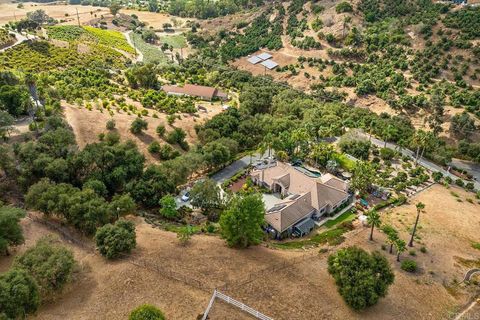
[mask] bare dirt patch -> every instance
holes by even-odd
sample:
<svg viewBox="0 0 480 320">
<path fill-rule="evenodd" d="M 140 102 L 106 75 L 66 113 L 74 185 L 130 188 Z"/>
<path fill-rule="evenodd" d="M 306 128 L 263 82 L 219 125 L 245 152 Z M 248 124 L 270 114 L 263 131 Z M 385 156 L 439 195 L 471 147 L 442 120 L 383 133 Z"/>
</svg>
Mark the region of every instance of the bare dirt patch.
<svg viewBox="0 0 480 320">
<path fill-rule="evenodd" d="M 122 141 L 133 140 L 137 145 L 140 151 L 145 155 L 147 162 L 151 163 L 157 161 L 147 150 L 149 144 L 154 141 L 162 143 L 166 143 L 156 135 L 155 129 L 159 125 L 164 125 L 167 129 L 167 133 L 173 129 L 167 122 L 167 118 L 166 114 L 158 113 L 158 119 L 151 116 L 142 117 L 148 122 L 148 129 L 141 134 L 135 135 L 130 132 L 130 125 L 137 116 L 133 114 L 121 113 L 115 112 L 112 117 L 107 111 L 101 112 L 95 109 L 89 110 L 71 105 L 64 102 L 63 105 L 66 119 L 71 126 L 76 137 L 77 143 L 81 149 L 88 143 L 98 142 L 98 137 L 100 133 L 106 133 L 106 122 L 111 119 L 114 119 L 116 124 L 116 130 L 120 135 Z M 222 111 L 221 105 L 217 103 L 215 104 L 203 103 L 207 107 L 207 112 L 200 111 L 197 116 L 186 114 L 182 114 L 180 119 L 175 120 L 174 126 L 181 128 L 187 133 L 186 141 L 190 144 L 195 143 L 197 137 L 194 129 L 195 125 L 200 124 Z M 149 110 L 151 115 L 153 110 Z M 137 107 L 141 110 L 143 108 Z"/>
<path fill-rule="evenodd" d="M 155 13 L 146 11 L 130 10 L 121 10 L 122 13 L 130 15 L 134 14 L 138 16 L 139 20 L 146 23 L 148 27 L 152 27 L 155 29 L 163 29 L 163 24 L 168 23 L 172 24 L 173 28 L 176 30 L 181 27 L 185 27 L 185 23 L 188 21 L 195 21 L 195 19 L 189 18 L 188 19 L 179 17 L 172 16 L 168 14 L 162 13 Z"/>
</svg>

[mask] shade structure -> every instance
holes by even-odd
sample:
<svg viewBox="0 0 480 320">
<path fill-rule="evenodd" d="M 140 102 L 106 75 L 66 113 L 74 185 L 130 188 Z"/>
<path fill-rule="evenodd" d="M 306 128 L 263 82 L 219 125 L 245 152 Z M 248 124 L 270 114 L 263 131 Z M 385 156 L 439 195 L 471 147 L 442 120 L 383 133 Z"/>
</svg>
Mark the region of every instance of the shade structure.
<svg viewBox="0 0 480 320">
<path fill-rule="evenodd" d="M 262 61 L 260 64 L 267 68 L 267 69 L 271 70 L 277 67 L 278 65 L 279 64 L 272 60 L 265 60 L 267 61 Z"/>
</svg>

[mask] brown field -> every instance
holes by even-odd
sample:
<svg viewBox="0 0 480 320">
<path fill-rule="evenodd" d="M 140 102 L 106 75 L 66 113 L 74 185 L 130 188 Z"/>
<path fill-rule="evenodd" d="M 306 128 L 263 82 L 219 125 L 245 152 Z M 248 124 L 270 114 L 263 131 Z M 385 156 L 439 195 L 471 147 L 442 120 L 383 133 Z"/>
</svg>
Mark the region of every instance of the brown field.
<svg viewBox="0 0 480 320">
<path fill-rule="evenodd" d="M 23 2 L 24 8 L 17 8 L 17 4 L 5 1 L 0 1 L 0 25 L 4 25 L 10 21 L 18 20 L 26 17 L 26 13 L 40 9 L 44 10 L 49 16 L 58 20 L 67 20 L 66 24 L 77 24 L 76 10 L 78 9 L 80 23 L 85 24 L 94 17 L 93 14 L 97 14 L 99 16 L 103 14 L 109 14 L 109 9 L 107 8 L 90 6 L 74 5 L 41 4 L 30 2 Z M 68 13 L 68 17 L 64 15 Z"/>
<path fill-rule="evenodd" d="M 147 26 L 152 27 L 155 29 L 163 29 L 163 23 L 171 23 L 174 27 L 175 30 L 179 27 L 184 27 L 186 21 L 190 20 L 191 21 L 196 20 L 191 18 L 189 19 L 179 17 L 175 17 L 168 14 L 160 13 L 154 13 L 146 11 L 130 10 L 122 10 L 121 12 L 129 15 L 133 14 L 137 15 L 140 21 L 145 22 Z"/>
<path fill-rule="evenodd" d="M 413 276 L 400 270 L 394 256 L 386 254 L 394 267 L 396 279 L 387 296 L 375 306 L 365 311 L 355 312 L 348 308 L 338 294 L 334 283 L 326 269 L 327 254 L 318 254 L 316 249 L 304 251 L 290 251 L 276 250 L 263 246 L 240 250 L 227 248 L 222 240 L 215 236 L 196 235 L 186 247 L 180 246 L 175 234 L 151 227 L 140 218 L 136 218 L 138 248 L 134 251 L 132 260 L 108 262 L 98 255 L 74 245 L 65 240 L 65 244 L 73 249 L 80 266 L 74 282 L 67 287 L 64 294 L 53 302 L 45 304 L 31 319 L 126 319 L 130 310 L 142 303 L 151 303 L 161 308 L 169 319 L 195 319 L 207 305 L 213 288 L 228 285 L 223 292 L 276 319 L 449 319 L 469 301 L 473 288 L 452 285 L 454 279 L 461 280 L 466 269 L 465 261 L 478 258 L 478 253 L 471 246 L 471 241 L 479 241 L 480 205 L 468 203 L 464 200 L 472 195 L 460 190 L 456 190 L 463 202 L 458 202 L 445 187 L 436 185 L 412 198 L 409 204 L 395 209 L 390 213 L 383 213 L 383 219 L 392 223 L 400 229 L 402 239 L 409 240 L 405 229 L 412 224 L 415 216 L 415 204 L 419 201 L 426 203 L 426 212 L 421 216 L 419 233 L 422 243 L 415 243 L 416 257 L 404 253 L 402 259 L 411 258 L 418 262 L 421 270 Z M 357 224 L 355 230 L 347 234 L 347 240 L 340 246 L 357 245 L 369 250 L 379 250 L 384 239 L 381 233 L 375 230 L 373 242 L 368 241 L 369 228 Z M 23 222 L 27 243 L 17 250 L 22 251 L 42 235 L 53 232 L 44 226 L 27 218 Z M 210 319 L 250 319 L 236 309 L 223 303 L 215 303 Z M 185 277 L 182 281 L 174 280 L 164 275 L 175 272 Z M 12 259 L 1 258 L 0 271 L 6 270 Z M 148 261 L 146 268 L 133 265 L 141 261 Z M 423 244 L 427 249 L 427 253 L 422 253 L 418 250 Z M 156 264 L 162 268 L 161 272 L 153 271 Z M 471 315 L 479 308 L 474 307 L 466 314 Z"/>
<path fill-rule="evenodd" d="M 0 0 L 0 25 L 4 25 L 10 21 L 18 20 L 26 17 L 26 13 L 40 9 L 44 10 L 49 16 L 58 20 L 67 20 L 62 24 L 78 24 L 76 12 L 78 9 L 80 24 L 88 24 L 91 20 L 95 18 L 95 13 L 99 18 L 101 15 L 110 16 L 109 8 L 78 5 L 54 4 L 43 4 L 31 2 L 23 2 L 24 8 L 17 8 L 17 4 L 7 0 Z M 187 19 L 176 17 L 161 13 L 154 13 L 135 10 L 124 9 L 120 11 L 127 15 L 136 14 L 142 22 L 146 22 L 148 26 L 155 28 L 162 28 L 163 23 L 171 23 L 179 27 L 183 26 Z"/>
<path fill-rule="evenodd" d="M 150 115 L 142 118 L 148 122 L 148 129 L 139 135 L 132 134 L 129 130 L 132 121 L 137 117 L 135 114 L 119 113 L 115 112 L 112 117 L 105 109 L 103 113 L 95 109 L 89 110 L 84 108 L 80 108 L 64 103 L 64 110 L 65 118 L 72 127 L 74 133 L 79 147 L 82 148 L 89 143 L 98 142 L 98 134 L 107 132 L 105 126 L 107 121 L 113 118 L 116 123 L 116 130 L 120 135 L 122 141 L 133 140 L 137 145 L 140 151 L 145 155 L 147 162 L 151 163 L 157 161 L 147 150 L 149 144 L 156 140 L 161 143 L 165 143 L 158 136 L 155 131 L 156 127 L 162 123 L 167 129 L 167 133 L 173 129 L 167 122 L 167 118 L 166 114 L 158 112 L 158 118 L 151 117 L 153 111 L 149 109 Z M 196 143 L 196 134 L 194 128 L 195 124 L 200 124 L 222 111 L 222 106 L 218 103 L 213 104 L 207 103 L 201 103 L 207 108 L 208 112 L 199 111 L 197 116 L 186 114 L 180 114 L 181 119 L 176 120 L 173 126 L 182 128 L 187 134 L 186 140 L 189 144 Z M 143 108 L 138 106 L 140 110 Z"/>
</svg>

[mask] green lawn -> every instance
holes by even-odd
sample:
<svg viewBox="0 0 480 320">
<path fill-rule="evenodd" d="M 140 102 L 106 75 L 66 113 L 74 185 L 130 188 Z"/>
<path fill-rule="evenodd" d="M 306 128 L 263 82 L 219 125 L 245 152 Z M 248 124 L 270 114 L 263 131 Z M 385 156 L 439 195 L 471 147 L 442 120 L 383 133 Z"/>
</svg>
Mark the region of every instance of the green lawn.
<svg viewBox="0 0 480 320">
<path fill-rule="evenodd" d="M 143 61 L 147 63 L 152 62 L 156 62 L 165 63 L 169 61 L 169 57 L 168 57 L 157 47 L 153 45 L 146 43 L 141 37 L 141 35 L 131 32 L 130 36 L 135 45 L 138 49 L 143 55 Z"/>
<path fill-rule="evenodd" d="M 351 172 L 354 170 L 356 163 L 345 155 L 346 154 L 334 154 L 333 157 L 338 163 L 342 168 L 350 172 Z"/>
<path fill-rule="evenodd" d="M 348 210 L 342 214 L 335 219 L 327 221 L 324 225 L 325 227 L 330 228 L 340 223 L 347 221 L 352 221 L 356 218 L 356 214 L 351 211 L 352 210 Z"/>
<path fill-rule="evenodd" d="M 327 243 L 330 245 L 334 245 L 342 243 L 344 240 L 343 234 L 348 231 L 346 228 L 338 227 L 324 232 L 315 234 L 315 235 L 308 239 L 297 240 L 279 243 L 275 243 L 274 246 L 280 249 L 300 249 L 306 246 L 316 246 Z"/>
<path fill-rule="evenodd" d="M 166 43 L 174 48 L 183 48 L 187 46 L 185 37 L 182 35 L 169 35 L 165 36 L 161 36 L 159 40 L 161 44 Z"/>
</svg>

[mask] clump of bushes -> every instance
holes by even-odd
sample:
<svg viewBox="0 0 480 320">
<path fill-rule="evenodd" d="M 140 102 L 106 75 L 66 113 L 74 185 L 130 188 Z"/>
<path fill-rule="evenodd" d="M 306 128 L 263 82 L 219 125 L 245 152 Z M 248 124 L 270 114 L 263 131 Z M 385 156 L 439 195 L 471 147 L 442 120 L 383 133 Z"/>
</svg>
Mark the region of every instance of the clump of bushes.
<svg viewBox="0 0 480 320">
<path fill-rule="evenodd" d="M 165 316 L 163 315 L 162 311 L 154 306 L 147 304 L 145 304 L 140 306 L 133 310 L 129 316 L 128 320 L 165 320 Z"/>
<path fill-rule="evenodd" d="M 130 131 L 134 134 L 140 134 L 142 131 L 147 129 L 148 127 L 148 123 L 144 120 L 140 118 L 136 118 L 132 123 L 130 129 Z"/>
<path fill-rule="evenodd" d="M 353 12 L 353 8 L 351 4 L 345 1 L 344 1 L 340 3 L 335 8 L 337 13 Z"/>
<path fill-rule="evenodd" d="M 53 237 L 43 237 L 34 246 L 21 255 L 17 256 L 10 270 L 4 273 L 0 274 L 0 319 L 24 319 L 29 314 L 35 313 L 39 306 L 42 300 L 48 300 L 54 292 L 61 290 L 70 279 L 75 266 L 75 262 L 72 252 L 59 244 Z"/>
<path fill-rule="evenodd" d="M 339 293 L 350 307 L 357 310 L 364 309 L 377 303 L 380 298 L 385 296 L 389 286 L 394 282 L 394 274 L 387 259 L 381 253 L 377 252 L 369 253 L 364 250 L 357 247 L 350 247 L 339 250 L 328 257 L 328 272 L 334 277 Z"/>
<path fill-rule="evenodd" d="M 26 270 L 35 280 L 38 285 L 41 295 L 45 297 L 63 288 L 68 281 L 75 265 L 75 261 L 72 252 L 58 243 L 53 237 L 46 237 L 39 240 L 34 247 L 30 248 L 23 254 L 15 259 L 13 266 L 15 268 L 20 268 Z"/>
<path fill-rule="evenodd" d="M 414 272 L 417 270 L 417 264 L 416 262 L 412 260 L 406 259 L 401 264 L 401 269 L 407 272 L 413 273 Z"/>
<path fill-rule="evenodd" d="M 160 145 L 157 141 L 153 141 L 148 147 L 148 151 L 153 154 L 155 154 L 159 153 L 160 149 Z"/>
<path fill-rule="evenodd" d="M 116 123 L 114 119 L 109 119 L 111 120 L 108 120 L 106 124 L 106 128 L 107 130 L 111 130 L 115 129 Z"/>
<path fill-rule="evenodd" d="M 2 307 L 0 315 L 1 319 L 19 319 L 25 317 L 25 315 L 33 313 L 37 310 L 40 303 L 40 298 L 38 286 L 32 276 L 30 276 L 26 270 L 14 268 L 0 275 L 0 286 L 1 290 L 0 299 L 0 306 Z"/>
<path fill-rule="evenodd" d="M 132 222 L 124 220 L 119 220 L 114 224 L 107 224 L 99 228 L 96 233 L 95 236 L 96 245 L 100 253 L 108 259 L 114 259 L 119 257 L 124 254 L 129 254 L 132 249 L 136 247 L 136 236 L 135 227 Z"/>
</svg>

